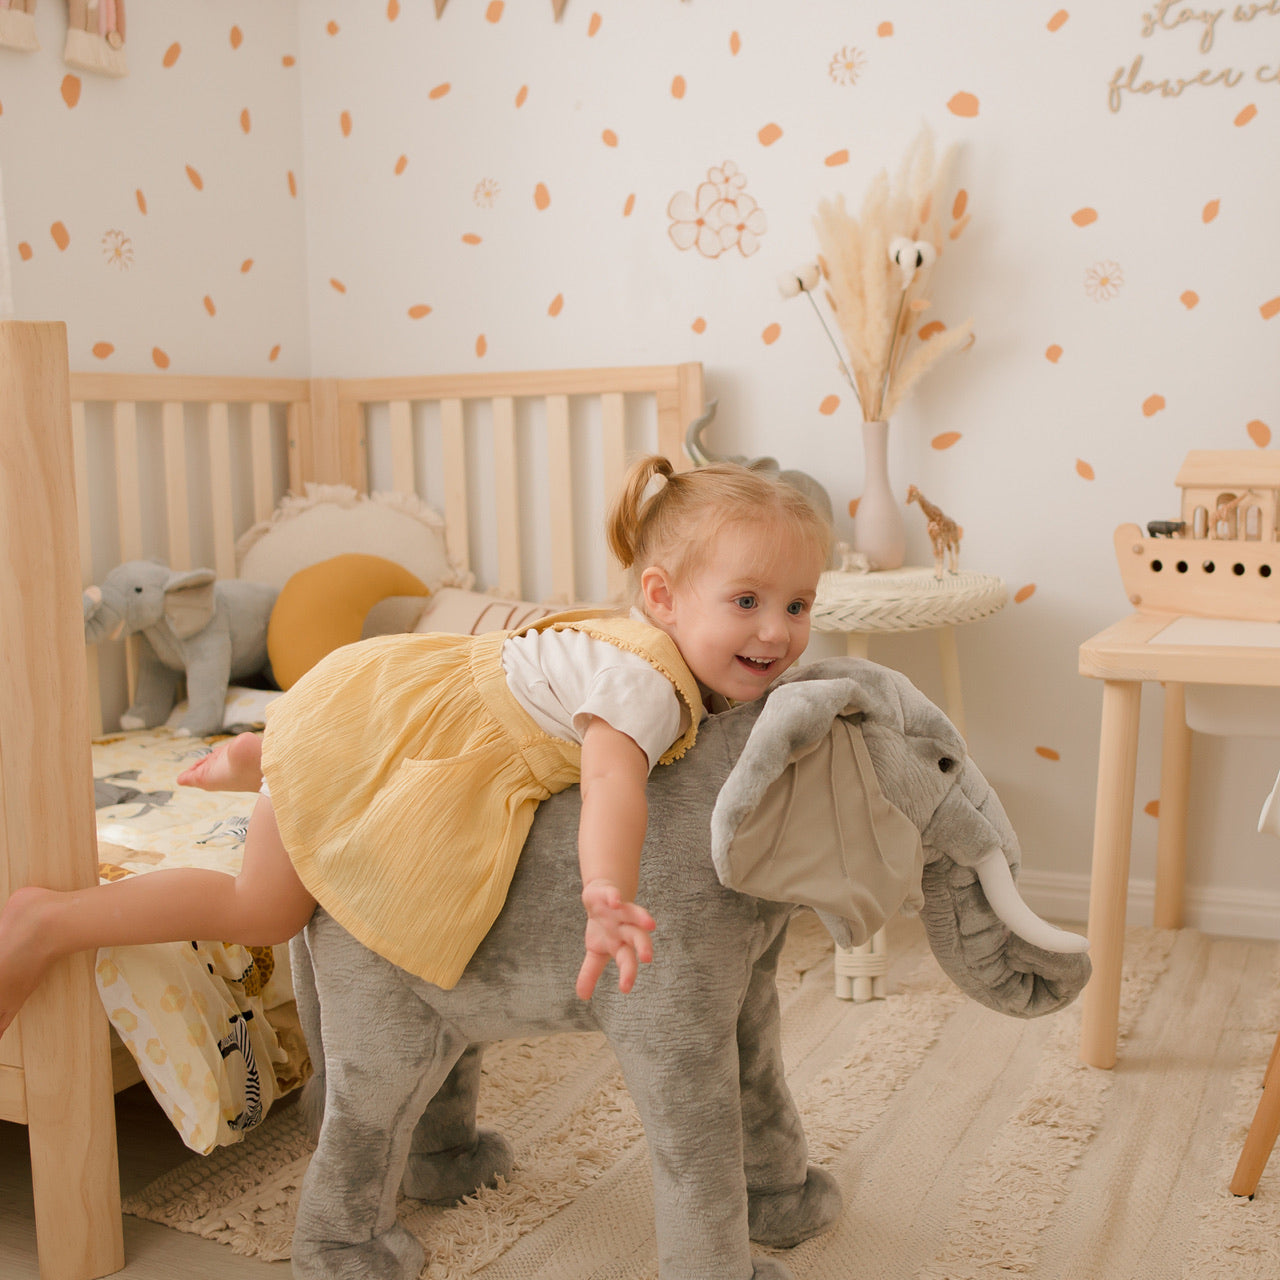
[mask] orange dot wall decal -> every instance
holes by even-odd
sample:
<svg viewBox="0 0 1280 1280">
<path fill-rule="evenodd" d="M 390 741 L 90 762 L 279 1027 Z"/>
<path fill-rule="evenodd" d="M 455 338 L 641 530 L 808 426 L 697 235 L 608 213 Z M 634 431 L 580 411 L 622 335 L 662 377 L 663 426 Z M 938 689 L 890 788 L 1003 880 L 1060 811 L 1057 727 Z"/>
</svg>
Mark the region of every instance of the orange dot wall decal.
<svg viewBox="0 0 1280 1280">
<path fill-rule="evenodd" d="M 1050 761 L 1059 761 L 1061 757 L 1059 752 L 1052 748 L 1045 746 L 1036 746 L 1035 753 L 1040 757 Z"/>
<path fill-rule="evenodd" d="M 297 198 L 298 192 L 298 185 L 295 173 L 291 169 L 287 174 L 287 181 L 290 194 L 292 198 Z"/>
<path fill-rule="evenodd" d="M 1180 301 L 1188 310 L 1193 309 L 1199 302 L 1199 296 L 1195 291 L 1187 290 L 1180 295 Z"/>
<path fill-rule="evenodd" d="M 249 134 L 251 130 L 251 120 L 249 110 L 246 108 L 240 112 L 240 125 L 242 130 L 245 134 Z"/>
<path fill-rule="evenodd" d="M 466 233 L 461 236 L 462 243 L 474 246 L 482 243 L 482 237 L 474 233 Z"/>
<path fill-rule="evenodd" d="M 99 359 L 106 359 L 114 353 L 115 347 L 109 342 L 101 341 L 94 344 L 91 350 L 93 355 Z"/>
<path fill-rule="evenodd" d="M 1088 463 L 1082 459 L 1077 459 L 1075 465 L 1076 473 L 1083 479 L 1090 481 L 1095 480 L 1095 472 L 1093 467 Z"/>
<path fill-rule="evenodd" d="M 772 145 L 782 137 L 783 130 L 775 123 L 771 122 L 760 129 L 758 133 L 758 139 L 762 145 L 767 147 Z"/>
<path fill-rule="evenodd" d="M 18 250 L 21 260 L 26 261 L 30 261 L 33 256 L 33 250 L 31 246 L 28 242 L 23 241 L 18 243 Z"/>
<path fill-rule="evenodd" d="M 731 55 L 737 56 L 741 50 L 742 44 L 739 32 L 733 31 L 730 36 L 729 44 Z"/>
<path fill-rule="evenodd" d="M 486 10 L 485 16 L 487 21 L 494 24 L 500 21 L 503 15 L 504 7 L 503 0 L 491 0 Z"/>
<path fill-rule="evenodd" d="M 894 33 L 894 24 L 888 21 L 884 21 L 879 24 L 877 28 L 877 35 L 882 38 L 891 37 Z"/>
<path fill-rule="evenodd" d="M 350 112 L 344 110 L 340 116 L 340 128 L 344 137 L 350 137 L 352 130 L 352 118 Z"/>
<path fill-rule="evenodd" d="M 1068 19 L 1070 14 L 1064 9 L 1060 9 L 1052 15 L 1047 24 L 1047 29 L 1051 32 L 1055 32 L 1061 29 Z"/>
<path fill-rule="evenodd" d="M 327 23 L 326 28 L 327 33 L 331 36 L 336 36 L 339 32 L 340 28 L 336 21 L 331 20 Z"/>
<path fill-rule="evenodd" d="M 277 361 L 281 351 L 281 346 L 277 344 L 270 349 L 268 356 L 269 362 L 275 362 Z"/>
<path fill-rule="evenodd" d="M 848 149 L 840 149 L 828 155 L 824 160 L 824 164 L 828 167 L 837 167 L 848 163 L 849 159 L 849 153 Z"/>
<path fill-rule="evenodd" d="M 834 394 L 828 394 L 822 401 L 819 406 L 819 412 L 824 415 L 829 416 L 835 413 L 840 406 L 841 400 L 839 396 Z"/>
<path fill-rule="evenodd" d="M 202 301 L 205 310 L 211 317 L 216 315 L 216 308 L 212 299 L 209 295 L 205 295 Z"/>
<path fill-rule="evenodd" d="M 393 22 L 397 20 L 400 14 L 400 5 L 399 0 L 388 0 L 386 11 L 386 16 L 389 21 Z"/>
<path fill-rule="evenodd" d="M 706 331 L 707 325 L 705 318 L 699 316 L 691 323 L 691 328 L 694 333 L 701 335 Z"/>
<path fill-rule="evenodd" d="M 1097 221 L 1098 215 L 1096 210 L 1091 207 L 1086 206 L 1078 209 L 1070 215 L 1071 221 L 1077 226 L 1082 228 L 1088 226 Z"/>
<path fill-rule="evenodd" d="M 230 44 L 233 50 L 238 50 L 243 42 L 243 34 L 241 30 L 238 26 L 233 25 L 230 29 L 229 36 Z"/>
<path fill-rule="evenodd" d="M 594 37 L 599 31 L 601 27 L 602 21 L 601 15 L 597 12 L 593 12 L 588 25 L 587 34 L 590 37 Z"/>
<path fill-rule="evenodd" d="M 431 89 L 428 94 L 429 99 L 434 101 L 442 98 L 449 94 L 451 90 L 451 82 L 442 82 Z"/>
<path fill-rule="evenodd" d="M 428 304 L 416 304 L 408 308 L 408 314 L 411 319 L 419 319 L 423 318 L 431 313 L 432 309 Z"/>
<path fill-rule="evenodd" d="M 1055 364 L 1059 362 L 1063 354 L 1063 348 L 1057 344 L 1052 344 L 1045 351 L 1045 358 L 1050 362 Z"/>
<path fill-rule="evenodd" d="M 60 220 L 52 224 L 50 228 L 50 234 L 55 244 L 60 251 L 65 251 L 68 247 L 70 242 L 70 238 L 68 230 Z"/>
<path fill-rule="evenodd" d="M 139 189 L 135 191 L 135 199 L 140 213 L 146 215 L 148 211 L 146 197 L 142 191 Z"/>
<path fill-rule="evenodd" d="M 624 203 L 623 212 L 623 217 L 630 217 L 634 210 L 636 198 L 634 193 L 630 193 Z"/>
<path fill-rule="evenodd" d="M 198 171 L 189 164 L 185 168 L 186 175 L 192 186 L 198 191 L 202 191 L 204 186 L 202 177 Z"/>
<path fill-rule="evenodd" d="M 1242 127 L 1250 123 L 1257 116 L 1257 107 L 1253 104 L 1247 104 L 1235 117 L 1233 122 L 1235 126 Z"/>
<path fill-rule="evenodd" d="M 1166 406 L 1166 400 L 1161 394 L 1152 394 L 1143 401 L 1142 408 L 1144 416 L 1150 417 L 1163 410 Z"/>
<path fill-rule="evenodd" d="M 678 100 L 685 98 L 687 87 L 685 77 L 681 75 L 675 75 L 671 83 L 670 92 L 672 97 Z"/>
<path fill-rule="evenodd" d="M 973 93 L 962 91 L 953 95 L 947 102 L 947 108 L 953 114 L 962 118 L 973 118 L 978 116 L 980 107 L 978 98 Z"/>
<path fill-rule="evenodd" d="M 487 352 L 487 341 L 484 334 L 480 334 L 475 341 L 475 353 L 477 357 L 484 357 Z"/>
<path fill-rule="evenodd" d="M 1204 223 L 1208 223 L 1216 219 L 1220 211 L 1220 202 L 1217 198 L 1207 202 L 1203 207 L 1201 216 Z"/>
<path fill-rule="evenodd" d="M 548 306 L 547 313 L 552 318 L 557 317 L 561 314 L 564 304 L 563 294 L 557 294 Z"/>
<path fill-rule="evenodd" d="M 617 148 L 618 143 L 618 138 L 616 133 L 611 129 L 607 129 L 602 132 L 602 140 L 606 146 Z"/>
<path fill-rule="evenodd" d="M 328 283 L 332 289 L 341 294 L 345 294 L 347 291 L 345 284 L 340 280 L 336 278 L 330 278 Z"/>
<path fill-rule="evenodd" d="M 181 54 L 181 47 L 180 43 L 174 42 L 167 48 L 162 60 L 162 66 L 167 69 L 172 68 L 177 62 Z"/>
<path fill-rule="evenodd" d="M 766 345 L 771 345 L 777 341 L 781 334 L 781 326 L 777 323 L 772 323 L 763 330 L 761 337 L 763 341 Z"/>
<path fill-rule="evenodd" d="M 153 362 L 157 368 L 164 370 L 170 367 L 170 357 L 164 350 L 158 347 L 153 347 L 151 354 Z"/>
<path fill-rule="evenodd" d="M 536 208 L 540 211 L 544 211 L 549 207 L 551 200 L 548 189 L 544 183 L 539 182 L 535 188 L 534 197 L 534 201 Z"/>
<path fill-rule="evenodd" d="M 517 93 L 515 100 L 515 106 L 518 108 L 523 107 L 528 97 L 528 86 L 523 84 Z"/>
<path fill-rule="evenodd" d="M 240 266 L 240 271 L 242 274 L 246 274 L 253 269 L 254 261 L 251 257 L 247 259 L 243 260 Z"/>
<path fill-rule="evenodd" d="M 1267 448 L 1272 438 L 1272 433 L 1266 422 L 1256 419 L 1248 423 L 1246 429 L 1248 435 L 1255 445 L 1260 448 Z"/>
<path fill-rule="evenodd" d="M 407 156 L 402 154 L 398 158 L 394 167 L 394 172 L 396 176 L 402 175 L 408 167 L 408 160 Z"/>
<path fill-rule="evenodd" d="M 953 431 L 939 434 L 931 439 L 931 447 L 939 451 L 951 448 L 961 439 L 961 433 Z"/>
<path fill-rule="evenodd" d="M 1269 320 L 1280 313 L 1280 296 L 1277 296 L 1262 304 L 1259 308 L 1260 314 L 1264 320 Z"/>
<path fill-rule="evenodd" d="M 1159 815 L 1159 799 L 1154 799 L 1146 803 L 1143 809 L 1144 814 L 1158 819 Z"/>
<path fill-rule="evenodd" d="M 67 108 L 75 108 L 80 99 L 82 86 L 78 77 L 67 73 L 61 83 L 61 96 Z"/>
<path fill-rule="evenodd" d="M 1020 604 L 1031 598 L 1034 594 L 1036 590 L 1036 586 L 1033 582 L 1025 585 L 1018 589 L 1014 596 L 1014 600 L 1015 604 Z"/>
</svg>

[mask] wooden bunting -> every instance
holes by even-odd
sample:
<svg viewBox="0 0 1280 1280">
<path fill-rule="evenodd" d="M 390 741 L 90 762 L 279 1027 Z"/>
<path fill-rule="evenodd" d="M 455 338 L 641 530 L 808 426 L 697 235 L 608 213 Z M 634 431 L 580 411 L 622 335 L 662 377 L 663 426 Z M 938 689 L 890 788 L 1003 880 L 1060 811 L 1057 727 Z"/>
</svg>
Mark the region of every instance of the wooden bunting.
<svg viewBox="0 0 1280 1280">
<path fill-rule="evenodd" d="M 68 0 L 68 29 L 63 59 L 70 65 L 80 69 L 112 77 L 124 77 L 128 71 L 125 50 L 125 0 Z"/>
<path fill-rule="evenodd" d="M 9 4 L 0 4 L 0 47 L 24 51 L 36 51 L 39 47 L 34 18 L 35 0 L 9 0 Z"/>
<path fill-rule="evenodd" d="M 551 0 L 552 6 L 554 13 L 555 21 L 559 21 L 562 15 L 567 0 Z"/>
</svg>

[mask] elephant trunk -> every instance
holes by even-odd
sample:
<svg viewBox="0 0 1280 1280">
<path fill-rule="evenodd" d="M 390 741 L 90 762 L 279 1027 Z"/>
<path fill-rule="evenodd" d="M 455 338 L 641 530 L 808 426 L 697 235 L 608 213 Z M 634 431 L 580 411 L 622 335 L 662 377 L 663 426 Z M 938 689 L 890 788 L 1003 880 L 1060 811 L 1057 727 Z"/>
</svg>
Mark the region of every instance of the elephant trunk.
<svg viewBox="0 0 1280 1280">
<path fill-rule="evenodd" d="M 991 847 L 974 866 L 991 910 L 1014 934 L 1042 950 L 1060 953 L 1082 952 L 1088 950 L 1088 940 L 1083 936 L 1053 926 L 1034 913 L 1018 892 L 1004 851 L 997 845 Z"/>
<path fill-rule="evenodd" d="M 84 591 L 82 600 L 85 640 L 87 644 L 95 644 L 105 640 L 117 640 L 124 631 L 125 623 L 123 616 L 104 601 L 101 590 L 96 586 L 91 586 Z"/>
</svg>

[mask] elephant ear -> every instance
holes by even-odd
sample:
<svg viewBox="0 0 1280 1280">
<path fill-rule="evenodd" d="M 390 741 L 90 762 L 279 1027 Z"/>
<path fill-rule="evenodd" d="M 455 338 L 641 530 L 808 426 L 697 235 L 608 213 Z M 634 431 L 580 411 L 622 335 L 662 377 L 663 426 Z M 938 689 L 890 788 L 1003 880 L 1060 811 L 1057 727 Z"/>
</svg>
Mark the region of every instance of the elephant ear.
<svg viewBox="0 0 1280 1280">
<path fill-rule="evenodd" d="M 861 678 L 845 677 L 784 683 L 772 690 L 732 771 L 720 791 L 711 820 L 712 858 L 723 885 L 757 898 L 808 905 L 816 909 L 840 945 L 862 944 L 904 903 L 921 906 L 922 845 L 917 827 L 882 795 L 859 725 L 877 705 L 878 692 Z"/>
<path fill-rule="evenodd" d="M 186 639 L 200 631 L 212 620 L 215 609 L 214 585 L 216 578 L 215 570 L 197 569 L 186 572 L 172 574 L 165 585 L 164 617 L 177 638 Z"/>
</svg>

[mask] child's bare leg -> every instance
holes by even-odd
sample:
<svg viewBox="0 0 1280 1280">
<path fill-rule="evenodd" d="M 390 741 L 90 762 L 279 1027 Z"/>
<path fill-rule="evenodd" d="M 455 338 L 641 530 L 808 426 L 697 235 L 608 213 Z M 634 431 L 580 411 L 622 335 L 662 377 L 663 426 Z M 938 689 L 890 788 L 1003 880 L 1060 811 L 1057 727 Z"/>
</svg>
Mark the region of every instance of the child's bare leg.
<svg viewBox="0 0 1280 1280">
<path fill-rule="evenodd" d="M 250 820 L 242 869 L 236 876 L 191 867 L 139 875 L 86 889 L 64 892 L 32 887 L 15 892 L 0 914 L 0 1035 L 8 1026 L 52 962 L 73 952 L 106 946 L 206 939 L 262 946 L 284 942 L 300 930 L 310 918 L 316 904 L 298 878 L 279 835 L 270 801 L 261 797 Z"/>
<path fill-rule="evenodd" d="M 261 734 L 245 732 L 221 744 L 182 771 L 177 778 L 179 784 L 209 790 L 258 791 L 262 782 L 261 758 L 262 744 Z"/>
</svg>

